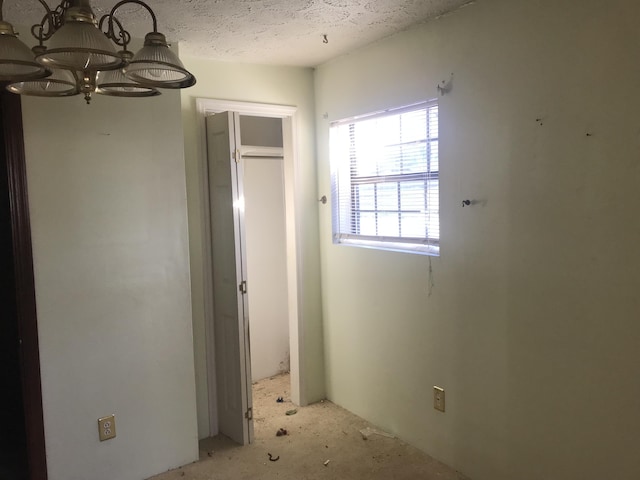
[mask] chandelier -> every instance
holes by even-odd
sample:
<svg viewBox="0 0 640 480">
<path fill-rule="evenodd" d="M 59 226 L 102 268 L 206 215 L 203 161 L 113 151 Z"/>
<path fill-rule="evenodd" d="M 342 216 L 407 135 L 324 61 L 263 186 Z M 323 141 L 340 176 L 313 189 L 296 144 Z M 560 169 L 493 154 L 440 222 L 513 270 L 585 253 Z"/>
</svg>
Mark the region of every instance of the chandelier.
<svg viewBox="0 0 640 480">
<path fill-rule="evenodd" d="M 123 0 L 114 5 L 110 13 L 105 15 L 98 21 L 88 0 L 63 0 L 52 10 L 44 0 L 38 0 L 45 10 L 42 20 L 31 28 L 31 33 L 38 43 L 32 50 L 19 40 L 13 26 L 3 18 L 2 9 L 3 0 L 0 0 L 0 82 L 5 82 L 8 90 L 13 93 L 46 97 L 58 97 L 82 94 L 89 104 L 93 93 L 124 97 L 146 97 L 159 95 L 162 88 L 175 89 L 190 87 L 196 83 L 195 77 L 185 69 L 177 55 L 169 48 L 165 36 L 158 32 L 156 15 L 147 4 L 139 0 Z M 138 4 L 147 10 L 153 23 L 153 31 L 145 35 L 144 46 L 135 54 L 127 49 L 132 37 L 115 14 L 121 6 L 130 3 Z"/>
</svg>

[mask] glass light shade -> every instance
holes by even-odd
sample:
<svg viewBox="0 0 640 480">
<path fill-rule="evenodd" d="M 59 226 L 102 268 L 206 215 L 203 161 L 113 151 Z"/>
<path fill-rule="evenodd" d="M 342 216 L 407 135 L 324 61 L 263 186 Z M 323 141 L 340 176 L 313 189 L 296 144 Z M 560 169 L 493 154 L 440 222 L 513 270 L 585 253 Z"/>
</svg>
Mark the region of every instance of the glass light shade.
<svg viewBox="0 0 640 480">
<path fill-rule="evenodd" d="M 111 41 L 91 22 L 70 21 L 65 24 L 52 36 L 46 51 L 37 57 L 37 61 L 48 67 L 64 68 L 79 71 L 91 71 L 116 69 L 122 67 L 122 60 Z"/>
<path fill-rule="evenodd" d="M 75 95 L 79 93 L 74 75 L 71 71 L 62 69 L 54 69 L 49 77 L 41 79 L 16 82 L 8 85 L 7 88 L 12 93 L 45 97 L 59 97 Z"/>
<path fill-rule="evenodd" d="M 130 97 L 143 97 L 160 95 L 160 92 L 155 88 L 136 83 L 125 76 L 122 69 L 108 71 L 98 72 L 96 93 L 113 96 Z"/>
<path fill-rule="evenodd" d="M 28 47 L 16 37 L 13 27 L 8 22 L 0 21 L 0 81 L 6 81 L 25 80 L 45 77 L 48 73 L 46 69 L 35 61 L 34 55 Z"/>
<path fill-rule="evenodd" d="M 154 32 L 146 35 L 144 46 L 134 56 L 129 65 L 124 67 L 124 73 L 130 79 L 136 82 L 160 88 L 187 88 L 197 83 L 195 77 L 186 70 L 178 57 L 168 46 L 164 35 Z"/>
</svg>

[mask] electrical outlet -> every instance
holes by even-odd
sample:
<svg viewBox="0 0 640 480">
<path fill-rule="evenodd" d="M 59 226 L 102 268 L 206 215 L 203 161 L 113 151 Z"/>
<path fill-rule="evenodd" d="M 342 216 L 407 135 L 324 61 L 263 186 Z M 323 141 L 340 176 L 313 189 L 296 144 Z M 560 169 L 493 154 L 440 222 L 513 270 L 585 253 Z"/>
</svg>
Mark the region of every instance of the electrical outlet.
<svg viewBox="0 0 640 480">
<path fill-rule="evenodd" d="M 113 414 L 106 417 L 100 418 L 98 420 L 99 435 L 100 441 L 108 440 L 116 437 L 115 415 Z"/>
<path fill-rule="evenodd" d="M 438 410 L 445 413 L 445 393 L 444 389 L 436 386 L 433 386 L 433 397 L 434 409 Z"/>
</svg>

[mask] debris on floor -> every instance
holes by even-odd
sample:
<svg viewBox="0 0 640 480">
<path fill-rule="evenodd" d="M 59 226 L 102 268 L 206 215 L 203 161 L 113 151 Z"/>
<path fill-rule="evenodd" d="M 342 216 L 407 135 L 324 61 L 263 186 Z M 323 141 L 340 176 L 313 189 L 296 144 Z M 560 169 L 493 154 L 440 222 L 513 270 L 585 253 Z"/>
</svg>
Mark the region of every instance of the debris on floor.
<svg viewBox="0 0 640 480">
<path fill-rule="evenodd" d="M 279 403 L 283 403 L 284 401 L 283 396 L 282 398 L 281 396 L 277 398 L 276 402 Z"/>
<path fill-rule="evenodd" d="M 276 436 L 284 436 L 288 435 L 288 431 L 286 429 L 282 428 L 281 428 L 276 432 Z"/>
<path fill-rule="evenodd" d="M 289 416 L 297 414 L 297 409 L 294 409 L 286 411 L 286 415 Z"/>
<path fill-rule="evenodd" d="M 241 447 L 224 435 L 200 440 L 200 462 L 162 474 L 149 480 L 335 480 L 470 480 L 402 441 L 373 434 L 365 441 L 361 430 L 367 427 L 395 434 L 388 423 L 371 423 L 350 413 L 329 401 L 301 407 L 292 403 L 288 390 L 290 376 L 285 376 L 277 380 L 262 380 L 254 390 L 253 400 L 255 428 L 255 442 L 247 447 Z M 277 437 L 276 433 L 281 427 L 289 431 L 287 436 Z M 285 416 L 286 410 L 298 408 L 299 415 Z M 283 396 L 285 403 L 276 403 L 277 396 Z M 88 475 L 83 480 L 95 480 Z M 272 453 L 270 461 L 267 452 Z M 5 479 L 0 472 L 0 480 Z M 365 430 L 365 435 L 372 432 Z"/>
<path fill-rule="evenodd" d="M 329 458 L 328 460 L 326 460 L 323 464 L 325 467 L 328 466 L 328 465 L 330 462 Z"/>
<path fill-rule="evenodd" d="M 369 437 L 373 435 L 377 435 L 389 438 L 395 438 L 395 436 L 386 432 L 376 429 L 369 427 L 363 428 L 365 429 L 360 430 L 360 432 L 364 440 L 368 440 Z"/>
<path fill-rule="evenodd" d="M 280 457 L 279 456 L 273 457 L 271 453 L 266 454 L 268 455 L 270 461 L 274 462 L 278 461 Z"/>
</svg>

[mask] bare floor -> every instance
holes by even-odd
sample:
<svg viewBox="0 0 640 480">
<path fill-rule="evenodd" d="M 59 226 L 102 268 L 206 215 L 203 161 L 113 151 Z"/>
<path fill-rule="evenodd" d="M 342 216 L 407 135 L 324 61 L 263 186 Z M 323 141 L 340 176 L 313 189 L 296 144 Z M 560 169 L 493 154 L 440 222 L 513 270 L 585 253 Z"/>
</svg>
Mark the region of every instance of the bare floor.
<svg viewBox="0 0 640 480">
<path fill-rule="evenodd" d="M 311 480 L 320 479 L 381 480 L 393 479 L 398 480 L 466 480 L 464 476 L 400 440 L 375 434 L 370 435 L 366 441 L 360 431 L 368 427 L 376 428 L 371 424 L 328 401 L 304 407 L 298 407 L 295 415 L 286 416 L 286 411 L 297 408 L 289 402 L 289 374 L 258 381 L 253 387 L 255 442 L 242 448 L 223 436 L 207 439 L 200 442 L 200 461 L 154 477 L 153 480 L 242 480 L 246 479 Z M 278 429 L 286 429 L 287 435 L 277 436 Z M 277 397 L 284 397 L 283 404 L 276 401 Z M 273 459 L 278 461 L 269 461 L 269 453 Z"/>
</svg>

